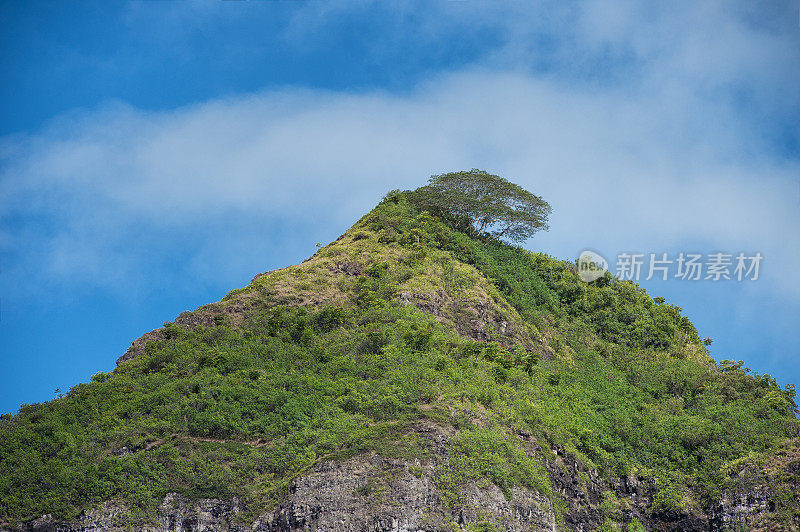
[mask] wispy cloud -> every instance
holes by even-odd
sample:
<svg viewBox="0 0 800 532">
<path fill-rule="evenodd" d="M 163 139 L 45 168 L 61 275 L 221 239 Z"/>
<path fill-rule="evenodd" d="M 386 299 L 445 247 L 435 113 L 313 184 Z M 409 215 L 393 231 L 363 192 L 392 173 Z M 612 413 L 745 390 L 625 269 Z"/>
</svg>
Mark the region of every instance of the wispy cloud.
<svg viewBox="0 0 800 532">
<path fill-rule="evenodd" d="M 462 42 L 466 66 L 429 75 L 409 92 L 339 91 L 291 88 L 227 97 L 164 112 L 143 111 L 118 102 L 59 116 L 41 130 L 0 141 L 4 234 L 0 236 L 7 271 L 61 282 L 66 279 L 106 286 L 143 282 L 154 259 L 182 264 L 219 277 L 224 260 L 212 250 L 222 241 L 237 254 L 283 236 L 249 229 L 311 217 L 326 227 L 344 227 L 390 188 L 419 186 L 430 173 L 475 166 L 499 172 L 546 196 L 555 207 L 552 233 L 540 237 L 537 244 L 564 255 L 588 243 L 613 249 L 658 249 L 688 241 L 731 250 L 759 250 L 769 256 L 774 289 L 796 296 L 789 265 L 798 259 L 798 239 L 785 229 L 798 226 L 797 131 L 787 124 L 800 117 L 800 93 L 794 89 L 800 68 L 798 33 L 784 24 L 790 3 L 754 11 L 743 3 L 707 2 L 665 6 L 619 0 L 577 6 L 446 2 L 419 9 L 371 2 L 329 4 L 321 11 L 312 3 L 279 15 L 292 21 L 278 37 L 289 47 L 323 48 L 337 29 L 370 17 L 376 61 L 413 44 L 420 53 Z M 172 5 L 148 31 L 187 44 L 211 24 L 221 28 L 242 23 L 243 13 L 212 2 L 190 12 Z M 132 4 L 125 17 L 130 28 L 144 25 L 152 6 Z M 173 20 L 189 19 L 181 35 L 170 35 Z M 585 224 L 586 212 L 597 213 L 608 225 Z M 297 239 L 313 238 L 301 226 L 293 225 Z M 245 14 L 257 16 L 260 8 L 249 7 Z M 252 267 L 236 260 L 234 269 Z"/>
<path fill-rule="evenodd" d="M 61 278 L 115 285 L 150 261 L 153 244 L 169 256 L 171 246 L 187 265 L 193 261 L 182 243 L 200 241 L 191 251 L 211 261 L 226 261 L 208 250 L 221 240 L 237 240 L 236 227 L 308 218 L 344 228 L 389 189 L 418 186 L 430 174 L 457 168 L 481 167 L 496 171 L 547 197 L 555 207 L 552 232 L 537 241 L 563 255 L 589 243 L 615 249 L 660 249 L 688 240 L 727 250 L 759 250 L 769 256 L 776 288 L 798 296 L 797 283 L 781 280 L 798 256 L 798 237 L 786 233 L 786 228 L 800 226 L 796 181 L 798 162 L 778 157 L 743 158 L 738 150 L 749 141 L 745 128 L 719 132 L 717 123 L 698 113 L 689 122 L 672 101 L 571 88 L 556 81 L 480 69 L 434 79 L 403 97 L 380 93 L 354 95 L 307 90 L 264 93 L 202 104 L 166 113 L 147 113 L 121 105 L 63 117 L 41 132 L 12 142 L 3 163 L 1 192 L 6 199 L 5 215 L 14 220 L 15 234 L 5 246 L 13 268 Z M 586 223 L 586 212 L 606 223 Z M 241 236 L 250 242 L 252 231 Z"/>
</svg>

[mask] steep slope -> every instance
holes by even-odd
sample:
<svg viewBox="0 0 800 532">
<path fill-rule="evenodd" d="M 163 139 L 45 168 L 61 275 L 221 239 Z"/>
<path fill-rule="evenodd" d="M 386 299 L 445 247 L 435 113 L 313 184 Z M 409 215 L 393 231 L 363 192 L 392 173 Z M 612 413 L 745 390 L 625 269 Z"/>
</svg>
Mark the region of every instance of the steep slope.
<svg viewBox="0 0 800 532">
<path fill-rule="evenodd" d="M 735 362 L 713 363 L 690 321 L 675 306 L 653 299 L 637 286 L 607 277 L 587 285 L 579 280 L 571 264 L 494 241 L 472 238 L 413 206 L 405 195 L 395 192 L 338 239 L 299 265 L 257 275 L 251 284 L 143 336 L 119 359 L 117 369 L 73 388 L 63 399 L 26 406 L 0 423 L 0 517 L 10 528 L 75 530 L 139 527 L 161 530 L 240 529 L 263 530 L 639 530 L 720 529 L 740 527 L 797 528 L 800 522 L 798 421 L 793 388 L 781 389 L 770 376 L 751 375 Z"/>
</svg>

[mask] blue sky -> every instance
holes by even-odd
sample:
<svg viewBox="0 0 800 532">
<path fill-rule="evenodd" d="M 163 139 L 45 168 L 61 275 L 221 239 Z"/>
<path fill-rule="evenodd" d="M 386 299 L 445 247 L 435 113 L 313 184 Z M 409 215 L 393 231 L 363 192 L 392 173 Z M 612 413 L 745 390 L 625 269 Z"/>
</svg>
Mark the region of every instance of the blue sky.
<svg viewBox="0 0 800 532">
<path fill-rule="evenodd" d="M 626 1 L 503 3 L 469 0 L 456 2 L 2 2 L 0 11 L 0 412 L 14 412 L 20 404 L 47 400 L 99 371 L 109 371 L 132 340 L 180 314 L 246 284 L 256 273 L 300 262 L 315 251 L 315 243 L 333 240 L 391 189 L 419 187 L 433 173 L 476 167 L 498 173 L 545 197 L 553 206 L 550 232 L 538 235 L 525 246 L 570 260 L 589 247 L 613 262 L 618 253 L 760 252 L 764 257 L 757 282 L 651 280 L 640 284 L 683 308 L 704 336 L 712 337 L 714 357 L 739 359 L 785 383 L 800 383 L 800 290 L 796 274 L 800 256 L 800 39 L 796 2 L 691 2 L 657 3 Z"/>
</svg>

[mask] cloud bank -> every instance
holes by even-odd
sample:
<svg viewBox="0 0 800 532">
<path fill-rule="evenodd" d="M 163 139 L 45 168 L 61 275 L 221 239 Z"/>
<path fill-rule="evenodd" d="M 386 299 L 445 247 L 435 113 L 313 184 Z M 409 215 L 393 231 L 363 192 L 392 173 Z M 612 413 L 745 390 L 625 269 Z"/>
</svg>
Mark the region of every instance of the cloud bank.
<svg viewBox="0 0 800 532">
<path fill-rule="evenodd" d="M 354 91 L 288 87 L 214 99 L 167 111 L 147 111 L 117 101 L 59 116 L 42 129 L 0 140 L 0 192 L 3 202 L 0 242 L 8 278 L 38 278 L 37 284 L 77 282 L 108 288 L 145 289 L 156 270 L 167 285 L 187 276 L 198 282 L 228 282 L 254 266 L 245 256 L 255 250 L 320 238 L 318 227 L 343 230 L 390 189 L 417 187 L 432 173 L 475 167 L 499 173 L 546 197 L 554 207 L 551 233 L 538 237 L 533 245 L 569 259 L 581 249 L 660 251 L 687 244 L 705 250 L 762 252 L 765 256 L 765 282 L 773 292 L 796 298 L 800 292 L 790 273 L 800 257 L 798 237 L 790 229 L 800 226 L 796 130 L 786 125 L 799 116 L 800 97 L 791 82 L 800 70 L 797 36 L 782 24 L 788 9 L 778 5 L 757 12 L 721 1 L 659 6 L 623 1 L 532 7 L 526 4 L 446 3 L 422 10 L 377 3 L 332 3 L 321 12 L 310 4 L 284 15 L 290 22 L 277 38 L 287 45 L 310 50 L 325 46 L 335 29 L 367 15 L 377 22 L 370 31 L 388 36 L 370 48 L 376 59 L 413 41 L 420 50 L 433 49 L 461 35 L 471 64 L 427 74 L 406 91 L 364 90 Z M 246 10 L 233 11 L 221 3 L 192 11 L 186 35 L 169 36 L 184 43 L 209 25 L 241 24 Z M 131 27 L 143 24 L 153 6 L 132 3 L 126 16 Z M 173 6 L 166 21 L 189 16 Z M 168 33 L 171 24 L 152 26 L 150 33 Z"/>
<path fill-rule="evenodd" d="M 272 239 L 271 224 L 304 221 L 345 228 L 390 189 L 417 187 L 432 173 L 476 167 L 499 173 L 548 199 L 554 207 L 551 233 L 538 238 L 535 245 L 571 258 L 583 246 L 660 252 L 683 242 L 706 246 L 707 250 L 760 251 L 768 258 L 773 285 L 795 298 L 800 292 L 788 274 L 798 259 L 798 237 L 786 229 L 799 226 L 797 162 L 786 158 L 742 155 L 748 141 L 744 132 L 729 129 L 736 116 L 715 120 L 701 113 L 688 119 L 675 102 L 647 95 L 635 98 L 612 91 L 579 90 L 528 75 L 478 69 L 439 77 L 402 96 L 374 92 L 357 95 L 309 90 L 274 91 L 211 102 L 162 113 L 145 112 L 120 104 L 60 117 L 41 133 L 4 140 L 1 191 L 5 201 L 4 215 L 15 231 L 2 237 L 10 267 L 55 278 L 114 285 L 145 270 L 153 252 L 186 254 L 185 242 L 198 242 L 182 262 L 188 265 L 202 257 L 219 263 L 207 273 L 225 271 L 226 256 L 214 254 L 213 247 L 244 239 L 232 248 L 245 251 L 256 238 Z M 263 227 L 263 232 L 237 231 L 238 224 Z"/>
</svg>

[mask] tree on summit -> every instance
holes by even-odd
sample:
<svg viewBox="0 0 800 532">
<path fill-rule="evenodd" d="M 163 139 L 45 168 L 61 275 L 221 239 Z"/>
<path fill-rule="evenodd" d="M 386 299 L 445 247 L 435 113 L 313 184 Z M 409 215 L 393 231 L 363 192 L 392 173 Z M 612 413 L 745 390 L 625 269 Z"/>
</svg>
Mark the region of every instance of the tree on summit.
<svg viewBox="0 0 800 532">
<path fill-rule="evenodd" d="M 544 199 L 501 177 L 478 169 L 456 172 L 431 176 L 427 185 L 408 193 L 411 201 L 421 208 L 429 210 L 451 221 L 457 229 L 468 232 L 475 232 L 479 235 L 489 235 L 514 242 L 524 241 L 540 230 L 550 229 L 546 221 L 552 209 Z"/>
</svg>

